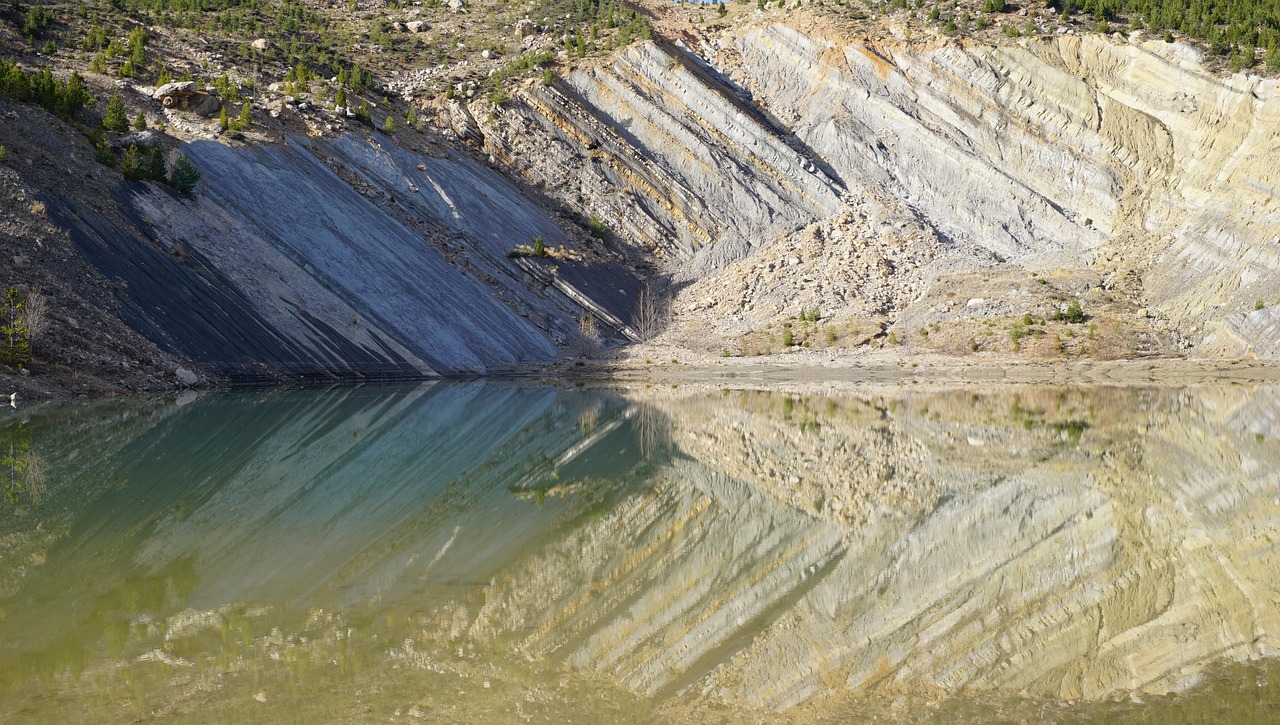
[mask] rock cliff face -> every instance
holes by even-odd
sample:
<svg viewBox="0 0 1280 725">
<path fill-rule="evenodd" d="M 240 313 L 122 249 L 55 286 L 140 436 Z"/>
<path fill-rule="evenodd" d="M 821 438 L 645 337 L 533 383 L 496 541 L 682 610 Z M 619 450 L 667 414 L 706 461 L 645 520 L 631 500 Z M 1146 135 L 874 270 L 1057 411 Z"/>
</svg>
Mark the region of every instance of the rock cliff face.
<svg viewBox="0 0 1280 725">
<path fill-rule="evenodd" d="M 911 41 L 900 26 L 872 41 L 800 11 L 779 24 L 690 32 L 689 45 L 649 44 L 624 51 L 610 65 L 575 72 L 557 89 L 529 89 L 485 127 L 487 142 L 527 176 L 604 215 L 660 252 L 681 284 L 676 302 L 677 322 L 733 331 L 816 306 L 835 315 L 878 316 L 909 326 L 960 318 L 937 314 L 940 295 L 966 296 L 970 271 L 1076 276 L 1120 317 L 1204 355 L 1280 354 L 1254 302 L 1280 299 L 1280 258 L 1276 249 L 1280 94 L 1278 81 L 1241 74 L 1225 77 L 1205 69 L 1191 48 L 1149 39 L 1067 35 L 1011 41 L 1000 46 L 931 36 Z M 535 145 L 551 150 L 556 160 L 532 158 Z"/>
<path fill-rule="evenodd" d="M 374 135 L 327 138 L 292 137 L 274 145 L 231 146 L 209 141 L 190 142 L 183 150 L 202 172 L 197 194 L 186 199 L 153 182 L 121 182 L 115 173 L 90 173 L 84 182 L 69 186 L 54 167 L 31 174 L 45 214 L 110 288 L 120 318 L 150 342 L 208 371 L 231 380 L 314 379 L 369 379 L 495 373 L 554 362 L 580 342 L 580 317 L 596 314 L 604 341 L 620 341 L 634 301 L 635 276 L 604 253 L 584 249 L 553 216 L 498 172 L 466 156 L 411 152 Z M 37 117 L 12 126 L 24 147 L 53 159 L 65 141 L 48 136 Z M 507 254 L 539 237 L 553 250 L 569 242 L 562 259 L 514 259 Z M 89 148 L 81 138 L 67 142 L 73 155 Z M 56 193 L 42 186 L 63 185 Z"/>
</svg>

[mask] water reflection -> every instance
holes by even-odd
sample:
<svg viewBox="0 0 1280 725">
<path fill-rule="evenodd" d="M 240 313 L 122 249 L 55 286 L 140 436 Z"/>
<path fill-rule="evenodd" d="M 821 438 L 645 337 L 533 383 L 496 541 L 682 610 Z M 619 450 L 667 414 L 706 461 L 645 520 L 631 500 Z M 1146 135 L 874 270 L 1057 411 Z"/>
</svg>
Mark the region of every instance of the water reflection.
<svg viewBox="0 0 1280 725">
<path fill-rule="evenodd" d="M 1026 702 L 1098 712 L 1112 700 L 1205 690 L 1224 665 L 1275 657 L 1280 620 L 1280 440 L 1280 390 L 1232 387 L 1185 390 L 1014 389 L 987 393 L 805 395 L 748 391 L 594 390 L 468 382 L 417 387 L 255 392 L 39 412 L 0 422 L 7 451 L 0 474 L 15 482 L 0 524 L 0 719 L 226 719 L 549 718 L 561 721 L 677 719 L 696 713 L 733 717 L 760 708 L 800 719 L 841 712 L 969 713 L 949 703 L 982 702 L 1008 714 Z M 25 479 L 36 456 L 46 461 L 39 487 Z M 1240 689 L 1246 710 L 1273 690 Z M 1242 665 L 1255 683 L 1273 671 L 1266 663 Z"/>
</svg>

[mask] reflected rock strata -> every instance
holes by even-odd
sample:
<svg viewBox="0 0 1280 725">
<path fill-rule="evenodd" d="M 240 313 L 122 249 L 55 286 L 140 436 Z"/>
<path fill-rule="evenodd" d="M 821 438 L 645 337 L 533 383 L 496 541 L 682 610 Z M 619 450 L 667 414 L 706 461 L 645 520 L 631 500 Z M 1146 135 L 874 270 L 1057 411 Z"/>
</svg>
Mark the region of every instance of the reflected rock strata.
<svg viewBox="0 0 1280 725">
<path fill-rule="evenodd" d="M 370 644 L 382 664 L 439 671 L 444 653 L 480 650 L 605 676 L 645 697 L 709 697 L 736 705 L 782 709 L 849 692 L 1003 693 L 1079 701 L 1186 690 L 1214 663 L 1276 656 L 1279 625 L 1280 442 L 1275 437 L 1280 391 L 1234 387 L 1191 390 L 1028 389 L 999 392 L 806 397 L 745 391 L 711 395 L 633 390 L 627 394 L 474 383 L 395 389 L 212 396 L 168 412 L 150 411 L 130 442 L 114 432 L 107 462 L 90 472 L 74 451 L 42 449 L 38 420 L 24 430 L 50 463 L 44 503 L 28 516 L 63 517 L 80 491 L 91 492 L 40 562 L 10 580 L 0 632 L 6 667 L 79 648 L 77 658 L 158 657 L 203 630 L 227 632 L 228 608 L 360 612 L 391 628 Z M 353 641 L 360 626 L 336 619 L 329 640 Z M 196 647 L 185 661 L 210 668 L 231 667 Z M 129 622 L 114 641 L 93 645 L 99 631 L 122 619 Z M 133 590 L 152 580 L 164 582 L 149 601 Z"/>
</svg>

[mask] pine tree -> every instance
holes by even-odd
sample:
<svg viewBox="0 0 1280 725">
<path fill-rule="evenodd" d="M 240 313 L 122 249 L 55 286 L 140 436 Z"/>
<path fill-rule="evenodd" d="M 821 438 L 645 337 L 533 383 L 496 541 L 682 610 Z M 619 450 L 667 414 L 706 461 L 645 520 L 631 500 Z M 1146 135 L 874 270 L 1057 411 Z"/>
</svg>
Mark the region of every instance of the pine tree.
<svg viewBox="0 0 1280 725">
<path fill-rule="evenodd" d="M 82 78 L 79 73 L 73 71 L 65 86 L 62 90 L 58 112 L 65 117 L 70 118 L 82 107 L 92 102 L 92 96 L 85 87 Z"/>
<path fill-rule="evenodd" d="M 242 104 L 239 116 L 239 128 L 242 130 L 246 130 L 250 128 L 252 121 L 252 105 L 250 101 L 246 101 Z"/>
<path fill-rule="evenodd" d="M 230 126 L 230 120 L 225 105 L 221 109 L 219 116 L 219 125 L 223 130 L 227 130 Z"/>
<path fill-rule="evenodd" d="M 148 126 L 145 118 L 142 112 L 139 112 L 136 117 L 133 123 L 133 127 L 135 130 L 142 131 L 146 130 Z"/>
<path fill-rule="evenodd" d="M 127 130 L 129 123 L 127 118 L 122 100 L 118 91 L 112 95 L 108 103 L 105 115 L 102 124 L 107 130 L 118 132 L 123 132 Z"/>
<path fill-rule="evenodd" d="M 192 162 L 183 154 L 179 153 L 174 160 L 170 177 L 170 183 L 180 192 L 189 196 L 195 189 L 199 181 L 200 175 Z"/>
<path fill-rule="evenodd" d="M 165 156 L 163 152 L 160 148 L 156 147 L 151 150 L 146 169 L 146 178 L 150 180 L 159 181 L 164 181 L 166 174 L 166 167 Z"/>
<path fill-rule="evenodd" d="M 126 180 L 134 181 L 146 178 L 147 174 L 147 169 L 144 163 L 143 153 L 139 147 L 135 145 L 130 145 L 126 151 L 121 165 L 121 169 Z"/>
</svg>

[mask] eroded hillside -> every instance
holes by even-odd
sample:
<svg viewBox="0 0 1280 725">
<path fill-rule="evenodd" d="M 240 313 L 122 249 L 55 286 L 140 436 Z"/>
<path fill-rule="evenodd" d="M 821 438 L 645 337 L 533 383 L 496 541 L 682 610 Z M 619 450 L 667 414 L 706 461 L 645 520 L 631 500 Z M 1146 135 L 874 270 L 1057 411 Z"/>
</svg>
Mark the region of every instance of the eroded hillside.
<svg viewBox="0 0 1280 725">
<path fill-rule="evenodd" d="M 1280 352 L 1273 319 L 1279 299 L 1276 118 L 1280 85 L 1259 67 L 1234 73 L 1185 36 L 1147 34 L 1133 21 L 1102 34 L 1073 14 L 985 12 L 975 28 L 898 11 L 877 18 L 823 6 L 783 9 L 737 4 L 713 8 L 592 2 L 507 8 L 479 2 L 444 6 L 356 2 L 354 12 L 323 4 L 273 3 L 175 16 L 135 3 L 120 11 L 55 9 L 47 26 L 20 38 L 27 16 L 11 11 L 4 40 L 22 72 L 79 72 L 92 96 L 84 111 L 5 100 L 6 284 L 61 295 L 30 368 L 57 375 L 132 369 L 130 387 L 161 386 L 181 364 L 223 379 L 345 379 L 507 372 L 594 354 L 651 336 L 706 360 L 816 350 L 853 356 L 871 347 L 1015 361 L 1174 356 L 1274 359 Z M 194 160 L 202 179 L 190 198 L 156 181 L 119 178 L 129 148 Z M 111 349 L 75 330 L 70 310 L 89 307 L 94 329 L 129 327 L 130 342 Z M 116 94 L 133 129 L 105 131 Z M 58 239 L 57 260 L 30 248 Z M 209 35 L 207 48 L 193 44 L 193 29 Z M 196 78 L 164 92 L 162 81 Z M 263 36 L 236 47 L 246 30 Z M 58 277 L 83 280 L 59 290 Z"/>
<path fill-rule="evenodd" d="M 804 337 L 816 348 L 862 340 L 854 331 L 881 328 L 912 348 L 1107 357 L 1183 352 L 1204 356 L 1275 355 L 1270 309 L 1280 296 L 1276 252 L 1276 80 L 1207 69 L 1194 47 L 1135 34 L 1128 38 L 1072 32 L 1000 42 L 953 38 L 889 18 L 874 31 L 802 12 L 780 15 L 755 12 L 717 28 L 669 22 L 680 42 L 646 44 L 623 52 L 609 65 L 570 73 L 561 91 L 531 89 L 491 127 L 492 141 L 527 174 L 606 209 L 673 263 L 675 336 L 711 351 L 746 355 L 785 350 L 782 328 L 794 326 L 794 345 L 801 345 L 801 324 L 817 308 L 821 331 Z M 1082 329 L 1054 321 L 1076 299 L 1093 323 Z M 530 156 L 533 145 L 559 151 L 578 166 Z M 585 120 L 562 109 L 580 105 L 592 111 Z"/>
</svg>

